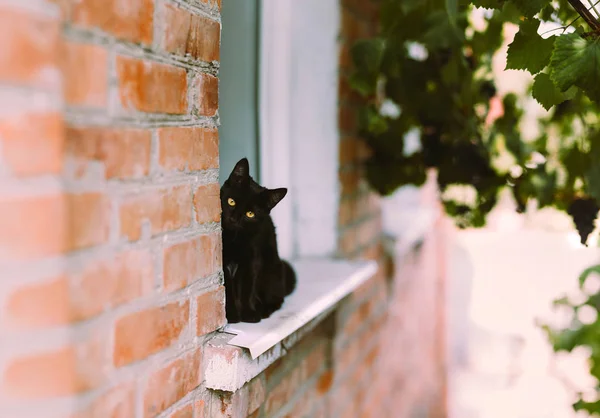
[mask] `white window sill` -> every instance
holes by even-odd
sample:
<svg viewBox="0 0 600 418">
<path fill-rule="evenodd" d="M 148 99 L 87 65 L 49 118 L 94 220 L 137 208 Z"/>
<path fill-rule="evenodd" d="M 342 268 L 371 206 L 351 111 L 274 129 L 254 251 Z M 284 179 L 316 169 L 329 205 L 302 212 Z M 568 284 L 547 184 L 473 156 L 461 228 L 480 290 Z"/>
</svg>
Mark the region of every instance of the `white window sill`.
<svg viewBox="0 0 600 418">
<path fill-rule="evenodd" d="M 353 261 L 329 259 L 302 259 L 292 263 L 297 273 L 298 283 L 296 290 L 286 300 L 282 308 L 269 318 L 256 324 L 242 323 L 227 325 L 222 333 L 211 340 L 207 346 L 206 387 L 213 390 L 235 391 L 261 372 L 276 360 L 286 354 L 286 350 L 323 319 L 337 304 L 342 299 L 375 274 L 377 270 L 377 263 L 373 261 Z"/>
</svg>

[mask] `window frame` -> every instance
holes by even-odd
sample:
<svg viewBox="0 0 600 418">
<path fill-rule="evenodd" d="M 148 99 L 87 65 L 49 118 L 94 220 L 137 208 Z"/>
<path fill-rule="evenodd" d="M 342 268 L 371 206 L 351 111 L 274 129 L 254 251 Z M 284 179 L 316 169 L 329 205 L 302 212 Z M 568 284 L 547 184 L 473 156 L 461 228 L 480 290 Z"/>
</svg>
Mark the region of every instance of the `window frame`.
<svg viewBox="0 0 600 418">
<path fill-rule="evenodd" d="M 340 26 L 340 10 L 338 0 L 304 0 L 298 3 L 291 0 L 261 0 L 259 87 L 259 159 L 261 163 L 261 183 L 267 187 L 288 187 L 288 194 L 272 213 L 277 230 L 280 253 L 284 258 L 331 257 L 337 253 L 339 191 L 338 169 L 339 165 L 338 90 L 339 46 L 337 42 Z M 322 58 L 330 56 L 331 62 Z"/>
<path fill-rule="evenodd" d="M 292 0 L 260 0 L 258 93 L 259 101 L 259 153 L 261 184 L 268 188 L 287 187 L 289 192 L 273 211 L 272 216 L 277 229 L 278 245 L 280 256 L 290 259 L 295 257 L 295 233 L 293 212 L 295 193 L 292 180 L 291 137 L 291 63 L 292 35 L 291 24 Z"/>
</svg>

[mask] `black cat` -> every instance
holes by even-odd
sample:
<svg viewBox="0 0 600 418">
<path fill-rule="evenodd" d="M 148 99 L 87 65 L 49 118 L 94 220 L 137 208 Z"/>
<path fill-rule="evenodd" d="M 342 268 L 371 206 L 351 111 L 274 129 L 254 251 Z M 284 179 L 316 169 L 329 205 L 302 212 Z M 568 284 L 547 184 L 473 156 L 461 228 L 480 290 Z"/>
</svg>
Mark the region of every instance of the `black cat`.
<svg viewBox="0 0 600 418">
<path fill-rule="evenodd" d="M 223 259 L 226 293 L 226 315 L 229 323 L 244 322 L 259 322 L 281 308 L 285 297 L 294 290 L 296 283 L 296 276 L 291 266 L 279 257 L 274 224 L 269 213 L 287 194 L 287 188 L 269 189 L 265 188 L 256 183 L 249 174 L 248 160 L 244 158 L 236 164 L 230 175 L 221 188 L 222 221 L 223 233 Z"/>
</svg>

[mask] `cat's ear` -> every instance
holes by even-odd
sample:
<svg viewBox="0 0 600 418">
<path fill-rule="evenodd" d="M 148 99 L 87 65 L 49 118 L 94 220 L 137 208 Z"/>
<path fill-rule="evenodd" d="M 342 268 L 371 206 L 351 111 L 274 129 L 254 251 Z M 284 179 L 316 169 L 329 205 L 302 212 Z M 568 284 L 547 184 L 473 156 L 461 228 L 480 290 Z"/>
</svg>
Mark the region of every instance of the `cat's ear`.
<svg viewBox="0 0 600 418">
<path fill-rule="evenodd" d="M 230 179 L 235 180 L 240 180 L 249 177 L 249 164 L 247 158 L 243 158 L 237 162 L 229 177 Z"/>
<path fill-rule="evenodd" d="M 276 189 L 269 189 L 265 191 L 265 199 L 266 205 L 269 210 L 273 209 L 287 194 L 287 188 L 278 188 Z"/>
</svg>

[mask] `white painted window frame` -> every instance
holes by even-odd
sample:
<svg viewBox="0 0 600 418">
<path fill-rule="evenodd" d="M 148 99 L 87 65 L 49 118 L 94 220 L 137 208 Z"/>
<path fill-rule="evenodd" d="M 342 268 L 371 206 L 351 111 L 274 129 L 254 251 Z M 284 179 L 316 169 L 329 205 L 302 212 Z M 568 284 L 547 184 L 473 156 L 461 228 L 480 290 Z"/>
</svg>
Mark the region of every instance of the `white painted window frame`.
<svg viewBox="0 0 600 418">
<path fill-rule="evenodd" d="M 338 49 L 337 40 L 339 28 L 339 2 L 335 0 L 304 0 L 300 2 L 289 0 L 261 0 L 259 94 L 260 111 L 259 120 L 259 150 L 261 169 L 261 181 L 265 187 L 289 187 L 288 195 L 272 212 L 277 231 L 280 254 L 286 258 L 322 257 L 334 255 L 337 249 L 337 218 L 339 201 L 338 162 L 339 131 L 337 124 Z M 330 57 L 332 61 L 328 61 L 323 57 Z"/>
<path fill-rule="evenodd" d="M 290 94 L 291 78 L 291 44 L 292 40 L 291 23 L 292 0 L 261 0 L 259 76 L 259 155 L 261 179 L 262 185 L 269 188 L 288 187 L 288 194 L 273 211 L 272 215 L 277 229 L 279 253 L 282 257 L 291 259 L 294 255 L 294 234 L 293 207 L 294 193 L 291 172 L 291 130 L 290 126 L 291 108 Z"/>
</svg>

